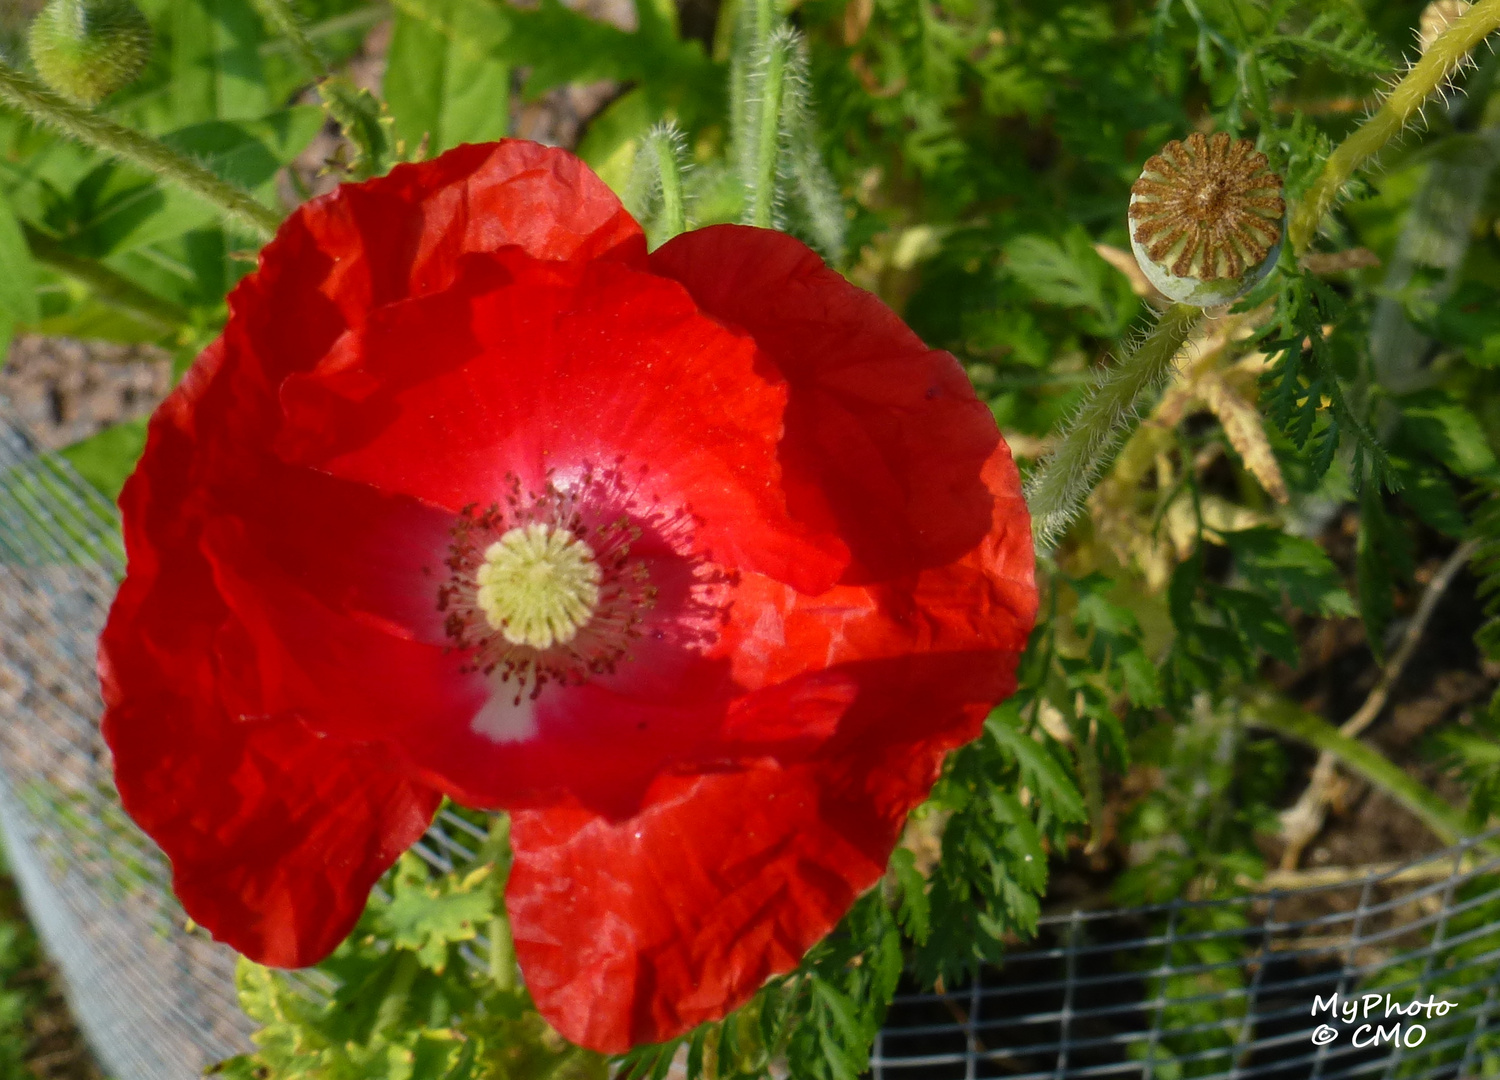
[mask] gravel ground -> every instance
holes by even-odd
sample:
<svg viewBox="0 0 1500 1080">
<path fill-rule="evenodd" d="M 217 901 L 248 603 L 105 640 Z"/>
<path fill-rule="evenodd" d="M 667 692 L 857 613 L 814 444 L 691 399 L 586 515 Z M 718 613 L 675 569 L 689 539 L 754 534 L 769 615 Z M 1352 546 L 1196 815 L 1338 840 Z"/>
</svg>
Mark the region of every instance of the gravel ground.
<svg viewBox="0 0 1500 1080">
<path fill-rule="evenodd" d="M 60 448 L 91 435 L 113 423 L 149 415 L 170 388 L 171 364 L 167 353 L 149 346 L 130 346 L 23 335 L 13 343 L 7 362 L 0 369 L 0 397 L 7 399 L 9 416 L 43 447 Z"/>
</svg>

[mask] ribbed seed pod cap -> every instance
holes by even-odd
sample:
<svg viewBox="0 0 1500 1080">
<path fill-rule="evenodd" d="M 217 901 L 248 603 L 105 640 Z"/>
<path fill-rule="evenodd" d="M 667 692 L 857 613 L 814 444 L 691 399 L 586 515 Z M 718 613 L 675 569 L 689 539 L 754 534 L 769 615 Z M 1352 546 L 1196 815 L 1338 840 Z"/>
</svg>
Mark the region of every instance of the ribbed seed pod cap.
<svg viewBox="0 0 1500 1080">
<path fill-rule="evenodd" d="M 1197 132 L 1184 141 L 1172 141 L 1150 158 L 1133 186 L 1129 208 L 1132 249 L 1144 273 L 1156 288 L 1172 300 L 1204 307 L 1228 304 L 1244 295 L 1265 277 L 1278 260 L 1284 236 L 1285 204 L 1281 177 L 1271 170 L 1267 158 L 1247 139 L 1235 140 L 1223 132 L 1209 137 Z"/>
<path fill-rule="evenodd" d="M 149 60 L 152 36 L 147 18 L 131 0 L 50 0 L 30 26 L 29 43 L 31 58 L 41 79 L 61 95 L 77 103 L 92 106 L 135 79 Z"/>
</svg>

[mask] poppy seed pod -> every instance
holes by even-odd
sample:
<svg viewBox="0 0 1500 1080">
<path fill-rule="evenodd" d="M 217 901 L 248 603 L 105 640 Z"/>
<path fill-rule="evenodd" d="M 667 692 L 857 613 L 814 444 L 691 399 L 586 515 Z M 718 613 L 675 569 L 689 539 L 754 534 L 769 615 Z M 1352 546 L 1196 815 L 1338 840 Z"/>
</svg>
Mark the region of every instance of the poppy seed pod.
<svg viewBox="0 0 1500 1080">
<path fill-rule="evenodd" d="M 29 49 L 37 71 L 46 84 L 63 96 L 79 104 L 94 105 L 137 78 L 149 59 L 152 39 L 151 28 L 144 14 L 129 0 L 50 0 L 32 23 L 29 33 Z"/>
<path fill-rule="evenodd" d="M 1143 272 L 1155 287 L 1172 300 L 1205 308 L 1231 303 L 1247 293 L 1266 276 L 1279 257 L 1284 235 L 1285 204 L 1281 178 L 1249 139 L 1234 140 L 1222 132 L 1209 137 L 1197 132 L 1184 141 L 1172 141 L 1149 159 L 1132 189 L 1129 210 L 1132 249 Z"/>
</svg>

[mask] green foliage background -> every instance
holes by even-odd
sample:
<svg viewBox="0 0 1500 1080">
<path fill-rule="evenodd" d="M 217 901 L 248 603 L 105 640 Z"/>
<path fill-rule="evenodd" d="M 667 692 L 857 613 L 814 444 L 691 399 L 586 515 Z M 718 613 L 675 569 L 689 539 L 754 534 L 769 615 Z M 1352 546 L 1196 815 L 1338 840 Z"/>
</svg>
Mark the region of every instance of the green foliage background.
<svg viewBox="0 0 1500 1080">
<path fill-rule="evenodd" d="M 1122 904 L 1229 894 L 1261 878 L 1279 810 L 1296 791 L 1293 745 L 1337 746 L 1329 725 L 1274 689 L 1270 672 L 1301 669 L 1318 625 L 1359 618 L 1377 663 L 1419 591 L 1415 570 L 1472 537 L 1487 595 L 1500 599 L 1500 395 L 1500 62 L 1482 49 L 1463 96 L 1437 101 L 1349 190 L 1304 263 L 1285 253 L 1277 273 L 1235 311 L 1129 442 L 1065 544 L 1042 564 L 1043 614 L 1022 666 L 1020 690 L 951 763 L 879 888 L 862 900 L 834 935 L 737 1015 L 685 1038 L 691 1073 L 756 1076 L 780 1060 L 800 1079 L 856 1077 L 899 979 L 955 984 L 1035 930 L 1052 865 L 1110 848 L 1119 854 L 1112 896 Z M 1097 371 L 1151 325 L 1150 304 L 1117 255 L 1129 249 L 1124 207 L 1144 159 L 1169 139 L 1214 129 L 1257 139 L 1297 200 L 1414 52 L 1422 3 L 1364 0 L 806 0 L 784 12 L 806 37 L 807 128 L 785 133 L 779 223 L 834 255 L 826 206 L 794 197 L 819 161 L 845 208 L 842 271 L 895 306 L 929 343 L 958 355 L 1029 469 Z M 633 31 L 598 22 L 550 0 L 522 7 L 497 0 L 296 0 L 295 9 L 320 57 L 302 57 L 250 0 L 141 0 L 158 39 L 147 73 L 101 107 L 283 209 L 276 177 L 330 123 L 354 134 L 329 167 L 350 177 L 508 131 L 518 106 L 569 84 L 611 79 L 618 92 L 584 128 L 577 151 L 623 194 L 652 126 L 670 119 L 684 134 L 689 225 L 740 218 L 746 198 L 730 155 L 747 74 L 735 43 L 743 0 L 636 0 Z M 341 987 L 328 1002 L 307 1001 L 270 974 L 246 967 L 241 988 L 246 1007 L 265 1027 L 260 1054 L 225 1065 L 226 1075 L 433 1078 L 602 1075 L 605 1063 L 559 1044 L 535 1016 L 502 955 L 485 974 L 455 960 L 482 922 L 504 943 L 495 885 L 503 878 L 503 837 L 497 833 L 494 872 L 428 881 L 409 859 L 327 970 Z M 16 331 L 165 345 L 183 369 L 224 323 L 226 291 L 253 265 L 254 242 L 194 197 L 0 110 L 0 346 Z M 1435 732 L 1432 752 L 1472 799 L 1460 808 L 1427 791 L 1433 826 L 1445 835 L 1480 829 L 1500 812 L 1500 711 L 1466 713 Z M 380 103 L 334 77 L 317 103 L 315 60 L 338 72 L 374 25 L 393 22 Z M 115 492 L 142 445 L 141 425 L 121 425 L 66 452 L 103 490 Z M 1406 774 L 1367 747 L 1362 776 L 1396 790 Z M 628 1067 L 659 1076 L 680 1044 L 637 1051 Z M 1479 646 L 1500 659 L 1500 632 L 1490 623 Z"/>
</svg>

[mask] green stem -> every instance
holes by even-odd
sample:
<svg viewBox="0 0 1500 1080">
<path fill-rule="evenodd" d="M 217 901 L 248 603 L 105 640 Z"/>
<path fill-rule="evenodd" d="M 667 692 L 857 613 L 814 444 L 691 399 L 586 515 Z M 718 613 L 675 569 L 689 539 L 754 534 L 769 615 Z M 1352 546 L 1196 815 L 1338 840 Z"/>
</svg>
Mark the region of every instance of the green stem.
<svg viewBox="0 0 1500 1080">
<path fill-rule="evenodd" d="M 327 66 L 289 5 L 283 0 L 252 0 L 253 5 L 278 36 L 286 40 L 296 53 L 304 66 L 313 77 L 320 79 L 329 75 Z"/>
<path fill-rule="evenodd" d="M 348 13 L 330 18 L 303 29 L 303 36 L 310 42 L 349 32 L 364 32 L 392 16 L 392 8 L 388 3 L 380 2 L 358 8 Z M 261 44 L 256 51 L 263 57 L 282 54 L 293 49 L 291 42 L 273 37 Z"/>
<path fill-rule="evenodd" d="M 267 238 L 274 234 L 282 218 L 244 190 L 217 177 L 207 169 L 182 156 L 159 141 L 72 104 L 4 63 L 0 63 L 0 99 L 38 123 L 52 126 L 77 141 L 146 170 L 186 190 L 218 208 L 227 217 Z"/>
<path fill-rule="evenodd" d="M 755 34 L 754 47 L 761 47 L 768 43 L 776 25 L 779 12 L 778 0 L 753 0 L 754 6 L 754 30 Z"/>
<path fill-rule="evenodd" d="M 682 233 L 686 228 L 680 164 L 675 141 L 670 134 L 665 133 L 653 140 L 659 170 L 663 204 L 659 220 L 662 232 L 662 242 Z"/>
<path fill-rule="evenodd" d="M 1321 220 L 1358 169 L 1402 131 L 1429 98 L 1448 80 L 1473 50 L 1486 36 L 1500 28 L 1500 0 L 1481 0 L 1439 36 L 1382 103 L 1381 108 L 1338 146 L 1328 159 L 1320 176 L 1305 194 L 1291 220 L 1289 235 L 1294 253 L 1300 256 L 1309 246 Z"/>
<path fill-rule="evenodd" d="M 400 950 L 396 959 L 390 985 L 378 1009 L 373 1029 L 378 1032 L 395 1028 L 406 1011 L 412 988 L 420 971 L 420 966 L 416 952 Z"/>
<path fill-rule="evenodd" d="M 489 970 L 492 981 L 503 991 L 512 991 L 516 989 L 517 965 L 513 939 L 507 917 L 503 910 L 491 919 L 489 934 Z"/>
<path fill-rule="evenodd" d="M 1415 815 L 1444 843 L 1453 844 L 1468 833 L 1460 813 L 1371 747 L 1340 732 L 1338 728 L 1278 695 L 1263 692 L 1247 703 L 1246 718 L 1249 723 L 1303 743 L 1333 756 L 1349 769 L 1388 794 Z"/>
<path fill-rule="evenodd" d="M 782 90 L 788 52 L 786 43 L 778 36 L 764 42 L 759 78 L 754 81 L 752 92 L 757 96 L 755 130 L 750 133 L 756 141 L 754 173 L 751 179 L 749 224 L 764 228 L 773 228 L 777 165 L 780 154 L 780 122 Z"/>
<path fill-rule="evenodd" d="M 156 296 L 102 263 L 70 253 L 54 240 L 28 227 L 24 235 L 34 257 L 40 262 L 87 286 L 100 301 L 165 334 L 175 333 L 190 322 L 191 315 L 186 308 Z"/>
<path fill-rule="evenodd" d="M 1039 552 L 1049 550 L 1081 510 L 1085 500 L 1126 439 L 1139 424 L 1148 396 L 1163 386 L 1172 373 L 1174 360 L 1203 315 L 1202 309 L 1178 303 L 1166 311 L 1144 340 L 1098 380 L 1062 433 L 1059 445 L 1038 469 L 1027 486 L 1027 500 L 1032 515 L 1033 535 Z"/>
</svg>

